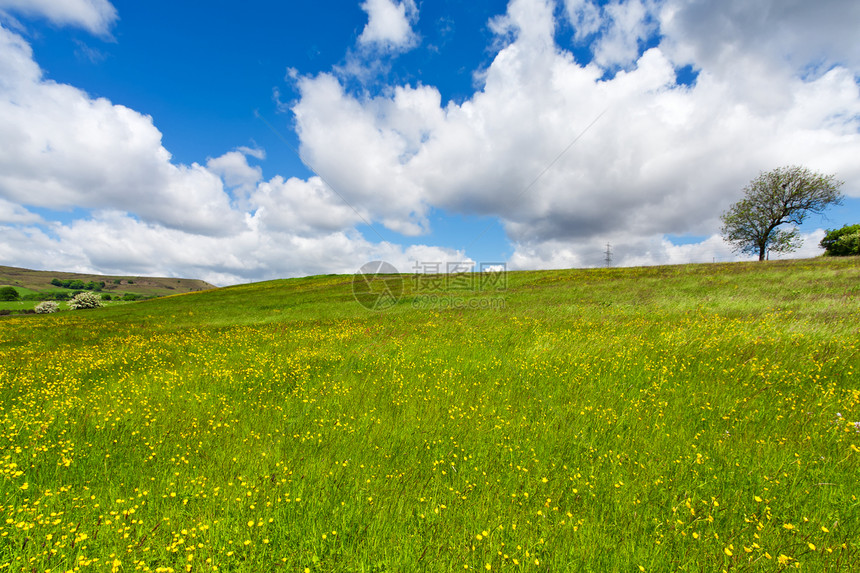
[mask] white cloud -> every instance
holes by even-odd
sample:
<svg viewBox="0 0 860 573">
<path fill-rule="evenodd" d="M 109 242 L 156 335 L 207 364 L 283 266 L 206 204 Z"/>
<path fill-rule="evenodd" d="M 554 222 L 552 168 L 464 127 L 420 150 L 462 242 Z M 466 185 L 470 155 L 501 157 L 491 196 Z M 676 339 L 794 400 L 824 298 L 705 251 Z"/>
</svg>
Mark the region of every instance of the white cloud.
<svg viewBox="0 0 860 573">
<path fill-rule="evenodd" d="M 37 269 L 159 276 L 178 276 L 200 278 L 218 286 L 258 280 L 332 273 L 352 274 L 370 260 L 386 260 L 402 272 L 412 272 L 420 262 L 429 261 L 445 263 L 468 260 L 462 251 L 423 245 L 405 247 L 388 242 L 372 243 L 351 229 L 303 234 L 291 228 L 281 229 L 267 226 L 263 216 L 252 216 L 246 229 L 230 236 L 219 237 L 196 234 L 144 222 L 120 211 L 96 211 L 91 217 L 66 224 L 53 224 L 47 232 L 36 226 L 0 225 L 0 260 L 3 264 Z"/>
<path fill-rule="evenodd" d="M 172 227 L 180 227 L 206 233 L 226 233 L 241 225 L 241 216 L 233 210 L 220 178 L 200 165 L 185 166 L 172 164 L 170 154 L 161 144 L 161 134 L 154 126 L 151 118 L 102 98 L 94 99 L 74 87 L 44 79 L 28 45 L 21 37 L 0 27 L 0 137 L 3 151 L 0 155 L 0 197 L 24 205 L 61 210 L 75 208 L 110 208 L 131 211 L 145 219 Z"/>
<path fill-rule="evenodd" d="M 5 200 L 0 197 L 0 224 L 4 223 L 27 224 L 44 222 L 40 216 L 29 211 L 22 206 Z"/>
<path fill-rule="evenodd" d="M 398 2 L 391 0 L 365 0 L 360 6 L 368 15 L 368 22 L 358 39 L 360 45 L 392 50 L 399 50 L 412 47 L 418 39 L 412 29 L 412 23 L 417 20 L 418 12 L 414 0 L 402 0 Z"/>
<path fill-rule="evenodd" d="M 466 213 L 501 216 L 509 237 L 524 250 L 535 250 L 528 260 L 596 264 L 591 255 L 605 241 L 650 244 L 656 254 L 664 234 L 710 235 L 719 229 L 718 214 L 739 198 L 743 186 L 760 171 L 795 162 L 838 175 L 847 181 L 846 193 L 860 195 L 860 165 L 852 158 L 860 155 L 860 91 L 855 80 L 856 68 L 840 66 L 810 77 L 803 68 L 772 65 L 768 51 L 747 56 L 740 70 L 694 62 L 700 73 L 694 86 L 678 85 L 674 71 L 689 61 L 671 59 L 685 39 L 668 35 L 660 45 L 639 55 L 635 41 L 656 17 L 658 5 L 610 3 L 603 12 L 604 48 L 617 37 L 633 43 L 614 47 L 618 54 L 582 66 L 554 42 L 553 3 L 543 0 L 512 0 L 505 16 L 492 20 L 492 29 L 506 41 L 482 76 L 484 86 L 465 102 L 443 104 L 432 86 L 401 87 L 371 99 L 348 95 L 332 75 L 306 79 L 295 110 L 304 153 L 350 201 L 391 217 L 420 216 L 431 206 Z M 630 67 L 605 80 L 605 70 L 636 54 Z M 642 260 L 669 260 L 669 255 L 647 255 Z M 551 163 L 579 135 L 583 137 L 555 162 Z M 586 134 L 582 131 L 605 110 L 605 114 Z M 405 109 L 406 94 L 419 103 Z M 822 38 L 831 32 L 821 28 L 817 33 Z M 772 35 L 793 33 L 779 28 Z"/>
<path fill-rule="evenodd" d="M 602 67 L 612 68 L 616 67 L 627 68 L 637 60 L 641 52 L 641 45 L 654 34 L 656 27 L 655 17 L 658 4 L 655 0 L 614 0 L 599 7 L 593 0 L 565 0 L 566 15 L 574 30 L 574 39 L 579 43 L 589 42 L 594 61 Z"/>
<path fill-rule="evenodd" d="M 564 3 L 569 21 L 574 29 L 576 40 L 582 40 L 598 31 L 601 25 L 601 15 L 600 8 L 590 0 L 565 0 Z"/>
<path fill-rule="evenodd" d="M 246 157 L 250 156 L 260 160 L 266 158 L 263 150 L 241 147 L 234 151 L 228 152 L 218 157 L 208 159 L 206 165 L 207 170 L 221 177 L 227 187 L 232 189 L 235 194 L 241 193 L 243 198 L 252 192 L 256 186 L 262 179 L 262 169 L 258 166 L 250 166 Z"/>
<path fill-rule="evenodd" d="M 271 180 L 260 184 L 250 198 L 250 203 L 256 207 L 255 217 L 271 231 L 282 231 L 305 237 L 311 237 L 343 230 L 365 221 L 372 216 L 365 211 L 362 215 L 346 205 L 319 177 L 313 177 L 306 181 L 294 177 L 286 180 L 277 175 Z"/>
<path fill-rule="evenodd" d="M 18 13 L 27 16 L 41 16 L 46 18 L 56 25 L 69 25 L 83 28 L 94 34 L 104 36 L 108 35 L 112 26 L 118 18 L 117 12 L 113 5 L 107 0 L 0 0 L 0 13 L 5 12 Z"/>
<path fill-rule="evenodd" d="M 0 261 L 5 265 L 16 266 L 33 269 L 66 270 L 70 272 L 94 272 L 95 269 L 79 256 L 69 254 L 70 245 L 64 245 L 52 238 L 38 226 L 18 225 L 0 225 Z"/>
<path fill-rule="evenodd" d="M 388 242 L 369 242 L 354 229 L 357 224 L 380 219 L 408 232 L 421 228 L 423 214 L 410 212 L 414 198 L 386 185 L 387 173 L 364 172 L 365 182 L 349 198 L 368 203 L 354 210 L 318 176 L 305 180 L 277 176 L 265 181 L 259 166 L 249 164 L 249 158 L 264 160 L 264 150 L 244 146 L 207 160 L 206 164 L 174 165 L 151 118 L 102 98 L 94 99 L 74 87 L 45 80 L 27 43 L 19 36 L 0 27 L 0 226 L 0 260 L 9 265 L 76 271 L 199 277 L 217 284 L 335 272 L 352 273 L 368 260 L 383 259 L 409 271 L 417 260 L 464 260 L 465 253 L 431 246 L 404 247 Z M 391 151 L 398 154 L 415 153 L 423 136 L 419 120 L 428 109 L 438 112 L 439 92 L 404 89 L 392 101 L 380 100 L 407 143 Z M 91 213 L 64 223 L 47 223 L 26 206 L 54 209 L 91 209 Z M 308 83 L 305 89 L 319 95 L 331 89 L 334 100 L 344 97 L 339 87 L 324 76 Z M 365 141 L 364 124 L 344 128 L 346 135 Z M 334 181 L 346 186 L 353 174 L 336 171 Z M 313 136 L 314 118 L 307 118 L 304 127 Z M 380 152 L 386 152 L 389 140 L 377 142 Z M 364 166 L 360 159 L 351 165 L 360 171 Z"/>
<path fill-rule="evenodd" d="M 206 236 L 146 223 L 120 212 L 99 212 L 92 219 L 78 221 L 56 230 L 61 243 L 78 246 L 81 259 L 101 269 L 116 272 L 120 269 L 141 274 L 198 277 L 216 284 L 227 284 L 287 276 L 298 276 L 338 271 L 347 272 L 355 263 L 353 257 L 361 255 L 361 250 L 367 243 L 360 238 L 337 232 L 317 237 L 302 237 L 289 233 L 263 228 L 254 220 L 243 231 L 222 237 Z"/>
<path fill-rule="evenodd" d="M 426 214 L 428 207 L 417 183 L 406 175 L 405 165 L 420 147 L 432 123 L 442 119 L 439 92 L 433 88 L 397 88 L 391 98 L 383 97 L 360 100 L 347 94 L 334 76 L 323 74 L 314 78 L 304 78 L 299 81 L 301 99 L 293 108 L 300 140 L 303 159 L 350 204 L 374 214 L 389 229 L 408 235 L 421 234 L 427 227 Z"/>
<path fill-rule="evenodd" d="M 727 74 L 739 62 L 761 61 L 771 66 L 802 73 L 827 70 L 836 64 L 856 71 L 860 65 L 860 45 L 856 40 L 856 32 L 860 23 L 860 3 L 841 0 L 821 0 L 813 3 L 803 0 L 762 0 L 754 2 L 743 0 L 666 0 L 661 2 L 659 19 L 667 53 L 678 62 L 691 63 L 709 69 L 712 73 Z"/>
<path fill-rule="evenodd" d="M 611 67 L 617 65 L 625 67 L 631 64 L 637 60 L 640 52 L 640 45 L 654 32 L 654 26 L 649 20 L 649 10 L 641 0 L 615 0 L 604 7 L 605 17 L 607 21 L 607 27 L 605 32 L 596 42 L 594 49 L 594 59 L 598 65 Z"/>
<path fill-rule="evenodd" d="M 257 147 L 240 146 L 236 150 L 247 156 L 253 157 L 259 160 L 265 160 L 266 156 L 265 150 Z"/>
<path fill-rule="evenodd" d="M 505 42 L 515 39 L 523 40 L 519 44 L 537 50 L 543 50 L 549 48 L 552 42 L 552 36 L 556 25 L 553 13 L 554 6 L 546 1 L 535 2 L 531 1 L 512 0 L 509 4 L 506 14 L 490 19 L 490 29 Z M 497 43 L 497 47 L 501 48 L 505 44 Z"/>
<path fill-rule="evenodd" d="M 372 260 L 387 260 L 402 272 L 411 272 L 417 261 L 463 261 L 466 257 L 462 252 L 425 245 L 405 247 L 386 242 L 371 243 L 352 230 L 300 234 L 293 230 L 267 227 L 262 219 L 255 217 L 246 230 L 228 237 L 205 236 L 145 223 L 122 212 L 96 212 L 92 218 L 54 228 L 58 239 L 52 239 L 38 231 L 26 233 L 18 229 L 15 243 L 22 251 L 0 252 L 0 257 L 9 264 L 27 266 L 38 260 L 43 268 L 85 270 L 125 274 L 132 273 L 155 276 L 190 276 L 221 285 L 269 279 L 331 273 L 353 274 L 365 263 Z"/>
</svg>

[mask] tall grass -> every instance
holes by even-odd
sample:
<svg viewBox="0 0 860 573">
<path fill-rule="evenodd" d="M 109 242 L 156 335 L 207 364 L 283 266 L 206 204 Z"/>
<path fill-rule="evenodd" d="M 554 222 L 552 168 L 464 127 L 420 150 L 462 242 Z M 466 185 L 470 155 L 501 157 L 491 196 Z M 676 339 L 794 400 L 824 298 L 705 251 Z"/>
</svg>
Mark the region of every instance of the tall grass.
<svg viewBox="0 0 860 573">
<path fill-rule="evenodd" d="M 9 571 L 396 571 L 507 570 L 583 571 L 850 570 L 860 568 L 860 489 L 857 485 L 860 421 L 858 258 L 773 263 L 510 273 L 506 290 L 439 292 L 439 299 L 463 304 L 435 307 L 407 277 L 401 302 L 387 312 L 369 312 L 351 299 L 351 277 L 327 276 L 248 285 L 97 310 L 0 321 L 0 560 Z M 493 306 L 464 303 L 491 299 L 505 303 Z"/>
</svg>

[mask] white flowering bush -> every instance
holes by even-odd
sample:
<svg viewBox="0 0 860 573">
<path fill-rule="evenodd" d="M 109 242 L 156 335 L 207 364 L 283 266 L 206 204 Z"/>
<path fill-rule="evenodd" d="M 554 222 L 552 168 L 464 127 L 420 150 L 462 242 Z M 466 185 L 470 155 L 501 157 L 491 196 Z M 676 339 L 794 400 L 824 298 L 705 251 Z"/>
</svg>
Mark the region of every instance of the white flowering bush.
<svg viewBox="0 0 860 573">
<path fill-rule="evenodd" d="M 102 302 L 100 296 L 95 293 L 89 291 L 85 291 L 74 296 L 68 303 L 69 308 L 73 310 L 82 309 L 97 308 L 102 306 Z"/>
<path fill-rule="evenodd" d="M 41 314 L 45 314 L 54 313 L 58 311 L 59 307 L 58 303 L 51 301 L 43 301 L 36 305 L 34 309 L 36 313 Z"/>
</svg>

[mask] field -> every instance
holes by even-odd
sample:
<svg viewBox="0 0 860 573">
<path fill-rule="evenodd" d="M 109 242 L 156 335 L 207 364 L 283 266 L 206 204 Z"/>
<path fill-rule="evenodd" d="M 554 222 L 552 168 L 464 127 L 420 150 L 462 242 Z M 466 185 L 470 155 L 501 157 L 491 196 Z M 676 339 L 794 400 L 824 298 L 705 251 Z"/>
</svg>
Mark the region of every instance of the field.
<svg viewBox="0 0 860 573">
<path fill-rule="evenodd" d="M 860 298 L 860 258 L 754 263 L 508 273 L 506 283 L 464 284 L 456 277 L 404 278 L 400 300 L 384 311 L 367 310 L 353 299 L 352 276 L 323 276 L 245 285 L 95 310 L 0 319 L 0 571 L 48 571 L 550 571 L 860 571 Z"/>
<path fill-rule="evenodd" d="M 120 276 L 32 270 L 16 267 L 0 266 L 0 286 L 13 286 L 22 295 L 42 293 L 64 292 L 69 293 L 68 289 L 59 288 L 51 284 L 52 279 L 63 279 L 80 280 L 84 282 L 105 282 L 104 292 L 116 297 L 128 293 L 146 297 L 153 297 L 212 289 L 213 285 L 200 280 L 157 277 Z M 0 308 L 18 309 L 18 307 L 0 306 Z M 32 308 L 36 303 L 22 308 Z"/>
<path fill-rule="evenodd" d="M 8 310 L 14 313 L 22 314 L 28 310 L 33 310 L 41 301 L 0 301 L 0 310 Z M 110 301 L 102 301 L 103 306 L 113 306 L 126 304 L 130 304 L 130 301 L 115 300 Z M 67 301 L 58 301 L 58 308 L 61 310 L 68 310 L 68 305 Z"/>
</svg>

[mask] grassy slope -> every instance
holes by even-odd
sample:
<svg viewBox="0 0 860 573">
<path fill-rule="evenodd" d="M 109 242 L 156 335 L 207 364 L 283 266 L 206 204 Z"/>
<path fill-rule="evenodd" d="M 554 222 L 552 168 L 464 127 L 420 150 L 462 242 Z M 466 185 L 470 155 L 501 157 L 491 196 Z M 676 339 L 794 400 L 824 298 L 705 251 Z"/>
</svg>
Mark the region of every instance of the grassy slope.
<svg viewBox="0 0 860 573">
<path fill-rule="evenodd" d="M 39 292 L 62 290 L 50 284 L 52 279 L 79 279 L 86 283 L 91 281 L 98 282 L 103 280 L 106 284 L 104 291 L 108 293 L 118 291 L 146 295 L 164 296 L 165 295 L 214 289 L 213 285 L 200 280 L 159 277 L 115 276 L 48 271 L 39 271 L 14 267 L 0 266 L 0 286 L 14 286 L 19 290 L 19 294 L 28 294 L 27 290 Z M 113 280 L 120 280 L 120 284 L 115 284 Z"/>
<path fill-rule="evenodd" d="M 328 276 L 245 285 L 107 309 L 0 321 L 0 468 L 1 558 L 12 570 L 112 569 L 116 559 L 123 568 L 242 571 L 304 571 L 444 571 L 477 568 L 561 571 L 775 569 L 802 563 L 804 570 L 850 570 L 859 566 L 860 494 L 857 479 L 860 436 L 848 422 L 860 419 L 858 312 L 860 308 L 860 260 L 855 258 L 743 264 L 509 273 L 505 292 L 417 291 L 407 276 L 401 303 L 386 312 L 369 312 L 353 301 L 350 277 Z"/>
</svg>

